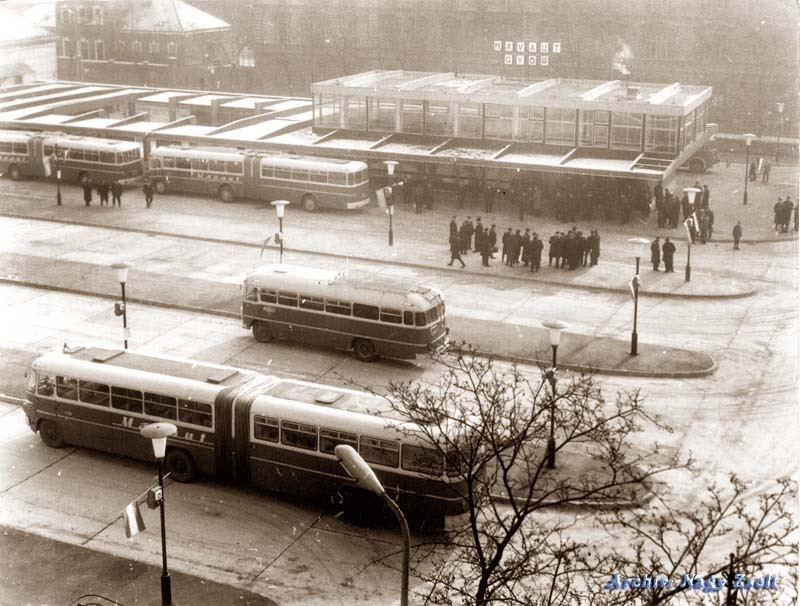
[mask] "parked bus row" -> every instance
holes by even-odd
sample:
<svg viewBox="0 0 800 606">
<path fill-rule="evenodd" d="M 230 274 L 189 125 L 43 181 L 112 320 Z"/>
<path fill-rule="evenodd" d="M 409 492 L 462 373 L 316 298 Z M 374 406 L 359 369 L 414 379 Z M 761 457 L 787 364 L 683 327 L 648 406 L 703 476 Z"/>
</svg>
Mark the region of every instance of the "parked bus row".
<svg viewBox="0 0 800 606">
<path fill-rule="evenodd" d="M 142 460 L 152 459 L 151 443 L 140 434 L 141 425 L 166 420 L 179 427 L 176 435 L 168 439 L 164 463 L 174 479 L 185 483 L 202 474 L 223 481 L 328 502 L 360 503 L 366 498 L 339 464 L 333 450 L 337 444 L 349 444 L 366 460 L 408 515 L 439 524 L 445 516 L 464 513 L 464 485 L 419 426 L 401 419 L 385 399 L 368 393 L 302 381 L 278 378 L 230 367 L 156 355 L 95 347 L 66 349 L 39 356 L 29 369 L 26 402 L 22 405 L 30 427 L 49 447 L 80 446 Z"/>
<path fill-rule="evenodd" d="M 158 193 L 170 191 L 217 196 L 227 203 L 238 199 L 287 200 L 310 212 L 323 208 L 353 210 L 366 206 L 371 201 L 368 166 L 362 162 L 215 147 L 201 147 L 189 145 L 167 145 L 151 149 L 147 162 L 143 162 L 141 145 L 136 142 L 51 133 L 0 130 L 0 172 L 15 180 L 27 177 L 59 179 L 81 183 L 87 178 L 128 183 L 146 178 L 150 180 Z"/>
</svg>

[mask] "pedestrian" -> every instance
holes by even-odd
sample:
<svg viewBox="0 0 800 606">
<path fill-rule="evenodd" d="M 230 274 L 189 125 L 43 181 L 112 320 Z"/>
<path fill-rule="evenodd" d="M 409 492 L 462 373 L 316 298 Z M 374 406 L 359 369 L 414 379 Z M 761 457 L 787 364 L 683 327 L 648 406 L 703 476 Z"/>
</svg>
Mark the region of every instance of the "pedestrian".
<svg viewBox="0 0 800 606">
<path fill-rule="evenodd" d="M 121 198 L 123 189 L 121 184 L 117 181 L 114 181 L 111 185 L 112 202 L 112 206 L 118 205 L 121 209 Z"/>
<path fill-rule="evenodd" d="M 671 242 L 669 237 L 666 237 L 662 249 L 665 267 L 665 272 L 670 272 L 670 273 L 674 271 L 673 267 L 674 255 L 676 249 L 675 245 Z"/>
<path fill-rule="evenodd" d="M 591 266 L 597 265 L 598 263 L 600 252 L 600 238 L 598 230 L 594 230 L 594 238 L 592 243 L 591 256 L 591 261 L 590 259 Z"/>
<path fill-rule="evenodd" d="M 458 235 L 458 227 L 456 219 L 456 216 L 454 215 L 451 220 L 449 226 L 449 237 L 452 237 L 454 235 Z"/>
<path fill-rule="evenodd" d="M 733 156 L 734 152 L 734 148 L 732 147 L 731 147 L 726 155 L 726 168 L 729 168 L 732 161 Z"/>
<path fill-rule="evenodd" d="M 479 232 L 482 239 L 484 232 L 483 225 L 481 221 L 481 217 L 479 215 L 476 219 L 476 224 L 474 230 L 475 235 L 474 246 L 473 250 L 476 252 L 482 251 L 481 244 L 478 240 L 478 236 Z"/>
<path fill-rule="evenodd" d="M 659 268 L 661 260 L 661 245 L 658 236 L 651 243 L 651 262 L 653 265 L 653 271 L 659 271 Z"/>
<path fill-rule="evenodd" d="M 97 186 L 96 190 L 100 201 L 100 205 L 104 206 L 108 205 L 109 185 L 105 179 L 101 179 Z"/>
<path fill-rule="evenodd" d="M 751 161 L 751 163 L 749 167 L 749 180 L 752 182 L 756 181 L 757 175 L 757 166 L 755 161 Z"/>
<path fill-rule="evenodd" d="M 773 205 L 774 219 L 774 231 L 778 232 L 781 219 L 781 210 L 783 207 L 783 200 L 779 196 L 777 202 Z"/>
<path fill-rule="evenodd" d="M 515 233 L 509 237 L 510 248 L 507 257 L 507 264 L 512 267 L 518 262 L 522 243 L 522 237 L 520 233 L 521 229 L 517 229 Z"/>
<path fill-rule="evenodd" d="M 494 260 L 494 253 L 498 251 L 497 244 L 497 239 L 496 224 L 492 224 L 489 232 L 488 236 L 490 251 L 490 258 Z"/>
<path fill-rule="evenodd" d="M 91 203 L 92 199 L 92 183 L 91 179 L 88 175 L 82 182 L 83 194 L 85 206 L 89 207 Z"/>
<path fill-rule="evenodd" d="M 462 247 L 462 242 L 458 234 L 451 234 L 449 241 L 451 255 L 451 259 L 448 265 L 452 267 L 453 261 L 457 261 L 461 262 L 461 267 L 464 268 L 465 264 L 461 258 L 460 254 Z"/>
<path fill-rule="evenodd" d="M 793 203 L 790 196 L 787 196 L 786 200 L 783 202 L 783 206 L 781 214 L 781 233 L 787 233 L 791 219 L 794 204 Z"/>
<path fill-rule="evenodd" d="M 513 237 L 512 228 L 509 227 L 502 237 L 502 247 L 501 262 L 507 265 L 509 264 L 507 260 L 510 253 L 511 241 Z"/>
<path fill-rule="evenodd" d="M 582 231 L 578 231 L 576 237 L 577 242 L 576 247 L 576 265 L 581 266 L 585 266 L 585 262 L 584 260 L 586 248 L 586 238 L 583 236 Z"/>
<path fill-rule="evenodd" d="M 710 206 L 710 191 L 707 185 L 704 184 L 702 192 L 702 208 L 708 209 Z"/>
<path fill-rule="evenodd" d="M 538 272 L 540 268 L 543 248 L 543 242 L 539 238 L 538 234 L 534 231 L 530 246 L 531 248 L 530 271 Z"/>
<path fill-rule="evenodd" d="M 762 165 L 761 171 L 762 177 L 762 183 L 769 183 L 769 177 L 771 169 L 771 165 L 768 159 L 764 158 Z"/>
<path fill-rule="evenodd" d="M 490 267 L 489 263 L 489 259 L 491 254 L 490 241 L 488 233 L 484 231 L 483 227 L 481 227 L 479 232 L 475 232 L 481 234 L 480 241 L 480 252 L 482 260 L 482 266 L 486 267 Z M 476 237 L 477 240 L 477 234 Z"/>
<path fill-rule="evenodd" d="M 148 180 L 146 180 L 143 186 L 142 190 L 145 197 L 146 207 L 148 210 L 151 206 L 153 201 L 154 191 L 152 186 Z"/>
<path fill-rule="evenodd" d="M 793 208 L 793 227 L 795 232 L 798 232 L 798 204 L 799 203 L 795 202 Z"/>
<path fill-rule="evenodd" d="M 460 254 L 466 254 L 470 247 L 471 232 L 468 227 L 468 218 L 462 222 L 459 230 L 460 250 Z"/>
<path fill-rule="evenodd" d="M 530 228 L 526 228 L 525 233 L 522 237 L 521 245 L 520 249 L 521 260 L 524 266 L 528 266 L 530 259 L 530 255 L 531 251 L 530 247 L 531 239 L 530 232 Z"/>
<path fill-rule="evenodd" d="M 741 222 L 737 220 L 737 222 L 733 229 L 733 237 L 734 241 L 733 250 L 739 250 L 739 242 L 742 236 L 742 229 Z"/>
<path fill-rule="evenodd" d="M 553 235 L 549 238 L 549 247 L 548 251 L 549 261 L 548 266 L 552 266 L 553 259 L 557 257 L 556 253 L 557 251 L 557 247 L 556 245 L 558 237 L 558 231 Z M 556 261 L 556 267 L 558 267 L 558 261 Z"/>
</svg>

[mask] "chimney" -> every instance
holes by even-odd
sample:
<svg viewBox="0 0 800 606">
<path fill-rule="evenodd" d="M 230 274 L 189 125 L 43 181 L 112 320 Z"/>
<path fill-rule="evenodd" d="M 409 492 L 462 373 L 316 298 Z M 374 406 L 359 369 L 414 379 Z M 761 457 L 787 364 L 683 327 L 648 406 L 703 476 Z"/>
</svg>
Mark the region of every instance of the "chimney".
<svg viewBox="0 0 800 606">
<path fill-rule="evenodd" d="M 629 85 L 626 88 L 627 92 L 627 96 L 634 99 L 639 98 L 639 94 L 641 89 L 641 87 Z"/>
</svg>

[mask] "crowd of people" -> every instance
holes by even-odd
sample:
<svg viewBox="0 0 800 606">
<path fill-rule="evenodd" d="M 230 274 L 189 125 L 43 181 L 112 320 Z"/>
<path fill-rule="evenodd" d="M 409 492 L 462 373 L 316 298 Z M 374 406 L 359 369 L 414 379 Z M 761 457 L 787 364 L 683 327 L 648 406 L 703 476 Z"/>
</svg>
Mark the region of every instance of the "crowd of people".
<svg viewBox="0 0 800 606">
<path fill-rule="evenodd" d="M 93 200 L 93 192 L 96 192 L 101 206 L 109 206 L 109 194 L 111 197 L 111 206 L 122 206 L 123 185 L 117 181 L 109 181 L 102 179 L 95 183 L 89 175 L 81 183 L 85 206 L 90 206 Z M 150 209 L 153 202 L 155 189 L 147 178 L 143 185 L 142 190 L 145 200 L 146 208 Z"/>
<path fill-rule="evenodd" d="M 794 215 L 794 231 L 798 231 L 798 205 L 791 200 L 791 196 L 788 195 L 784 201 L 779 197 L 773 208 L 774 212 L 774 228 L 776 232 L 787 233 L 789 228 L 789 224 L 792 219 L 792 215 Z"/>
<path fill-rule="evenodd" d="M 526 227 L 524 231 L 508 227 L 499 239 L 499 247 L 496 224 L 486 227 L 479 216 L 474 224 L 470 215 L 459 225 L 455 214 L 449 224 L 449 242 L 451 257 L 449 266 L 458 261 L 462 268 L 466 266 L 462 256 L 472 251 L 481 253 L 482 265 L 488 267 L 490 259 L 495 259 L 495 253 L 501 252 L 501 262 L 510 267 L 521 264 L 532 272 L 538 272 L 541 268 L 544 243 L 538 233 Z M 587 238 L 576 226 L 566 232 L 557 232 L 548 239 L 548 267 L 552 267 L 555 261 L 555 268 L 574 270 L 579 267 L 593 266 L 598 263 L 600 252 L 600 236 L 596 230 L 592 230 Z"/>
</svg>

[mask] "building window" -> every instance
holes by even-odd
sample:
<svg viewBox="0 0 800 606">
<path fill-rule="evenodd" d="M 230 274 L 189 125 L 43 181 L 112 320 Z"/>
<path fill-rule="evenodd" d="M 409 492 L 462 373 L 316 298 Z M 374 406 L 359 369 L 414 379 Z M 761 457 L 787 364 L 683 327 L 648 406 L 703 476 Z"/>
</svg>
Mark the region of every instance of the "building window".
<svg viewBox="0 0 800 606">
<path fill-rule="evenodd" d="M 102 7 L 96 6 L 94 9 L 94 23 L 97 25 L 102 25 L 104 17 Z"/>
<path fill-rule="evenodd" d="M 72 57 L 74 54 L 74 46 L 72 42 L 71 42 L 69 38 L 63 38 L 61 47 L 62 51 L 61 56 L 66 57 Z"/>
<path fill-rule="evenodd" d="M 149 45 L 149 52 L 151 55 L 155 55 L 159 53 L 159 43 L 156 41 L 151 41 Z"/>
<path fill-rule="evenodd" d="M 239 54 L 239 67 L 255 67 L 255 53 L 251 48 L 246 47 L 241 50 Z"/>
<path fill-rule="evenodd" d="M 638 151 L 641 150 L 642 140 L 642 113 L 611 112 L 611 136 L 610 147 L 613 149 Z"/>
<path fill-rule="evenodd" d="M 115 43 L 117 58 L 121 58 L 126 55 L 128 50 L 128 46 L 126 42 L 120 40 Z"/>
<path fill-rule="evenodd" d="M 142 42 L 138 40 L 134 40 L 132 44 L 132 52 L 135 54 L 140 55 L 142 52 Z"/>
<path fill-rule="evenodd" d="M 546 143 L 552 145 L 564 145 L 573 146 L 575 143 L 575 134 L 576 126 L 575 122 L 576 114 L 576 110 L 572 109 L 548 108 L 547 112 L 546 129 Z"/>
<path fill-rule="evenodd" d="M 177 46 L 175 42 L 168 42 L 167 45 L 167 54 L 169 58 L 175 58 L 177 55 Z"/>
<path fill-rule="evenodd" d="M 70 9 L 66 7 L 62 7 L 61 12 L 61 22 L 66 25 L 72 23 L 72 17 L 73 13 Z"/>
<path fill-rule="evenodd" d="M 81 40 L 79 44 L 80 54 L 81 59 L 86 60 L 90 60 L 90 46 L 88 40 Z"/>
<path fill-rule="evenodd" d="M 90 24 L 90 15 L 87 7 L 82 6 L 78 8 L 78 22 L 81 24 Z"/>
<path fill-rule="evenodd" d="M 98 61 L 105 61 L 105 48 L 103 40 L 95 40 L 95 59 Z"/>
</svg>

